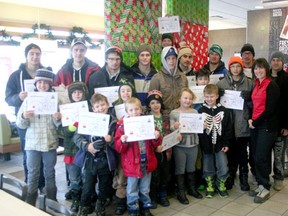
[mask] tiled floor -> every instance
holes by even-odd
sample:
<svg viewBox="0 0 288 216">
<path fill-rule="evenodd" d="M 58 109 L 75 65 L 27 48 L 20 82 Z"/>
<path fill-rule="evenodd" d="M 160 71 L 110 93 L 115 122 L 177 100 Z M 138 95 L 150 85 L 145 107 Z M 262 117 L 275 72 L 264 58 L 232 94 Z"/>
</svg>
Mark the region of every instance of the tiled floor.
<svg viewBox="0 0 288 216">
<path fill-rule="evenodd" d="M 204 216 L 208 215 L 215 216 L 230 216 L 237 215 L 242 216 L 246 215 L 253 216 L 278 216 L 283 215 L 288 216 L 288 191 L 287 180 L 284 181 L 285 187 L 281 192 L 277 192 L 272 189 L 270 199 L 263 204 L 257 204 L 253 203 L 253 198 L 248 196 L 247 192 L 242 192 L 239 188 L 238 179 L 233 189 L 229 191 L 230 197 L 225 199 L 221 198 L 217 195 L 212 199 L 206 199 L 198 200 L 189 196 L 190 204 L 188 205 L 181 205 L 175 198 L 171 198 L 170 201 L 171 205 L 165 208 L 160 206 L 151 212 L 156 216 L 164 215 L 167 216 L 192 216 L 190 215 Z M 8 173 L 23 180 L 22 164 L 21 163 L 22 158 L 21 153 L 11 154 L 11 161 L 4 161 L 0 157 L 0 173 Z M 58 155 L 58 161 L 56 167 L 56 178 L 58 190 L 58 194 L 57 195 L 59 202 L 66 204 L 70 207 L 70 202 L 65 200 L 64 195 L 66 193 L 67 189 L 63 159 L 63 155 Z M 107 208 L 106 213 L 107 216 L 112 216 L 114 211 L 114 206 L 113 204 Z"/>
</svg>

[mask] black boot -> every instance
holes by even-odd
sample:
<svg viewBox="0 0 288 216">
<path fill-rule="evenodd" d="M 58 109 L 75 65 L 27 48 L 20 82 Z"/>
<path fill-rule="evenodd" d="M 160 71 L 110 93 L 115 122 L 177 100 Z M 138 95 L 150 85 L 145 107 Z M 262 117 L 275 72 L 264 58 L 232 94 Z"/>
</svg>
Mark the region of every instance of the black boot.
<svg viewBox="0 0 288 216">
<path fill-rule="evenodd" d="M 149 208 L 153 209 L 156 209 L 157 207 L 157 191 L 154 189 L 151 190 L 150 188 L 150 193 L 149 194 L 151 201 L 151 207 Z"/>
<path fill-rule="evenodd" d="M 167 197 L 167 189 L 165 188 L 168 188 L 164 185 L 162 185 L 161 187 L 160 185 L 160 190 L 158 200 L 159 204 L 164 207 L 168 207 L 170 204 L 170 203 Z"/>
<path fill-rule="evenodd" d="M 79 208 L 80 196 L 80 194 L 81 196 L 80 191 L 74 190 L 71 191 L 72 197 L 72 204 L 70 208 L 71 211 L 74 212 L 78 212 Z"/>
<path fill-rule="evenodd" d="M 120 198 L 116 197 L 116 204 L 115 215 L 123 215 L 125 212 L 127 208 L 126 202 L 126 198 Z"/>
<path fill-rule="evenodd" d="M 240 174 L 239 178 L 240 182 L 240 187 L 242 191 L 250 191 L 250 186 L 248 182 L 248 174 Z"/>
<path fill-rule="evenodd" d="M 105 209 L 104 205 L 106 201 L 105 199 L 105 201 L 101 201 L 99 198 L 96 203 L 96 216 L 105 216 Z"/>
<path fill-rule="evenodd" d="M 227 190 L 233 189 L 232 188 L 234 185 L 235 174 L 230 173 L 227 179 L 226 180 L 225 185 Z"/>
<path fill-rule="evenodd" d="M 198 199 L 202 199 L 204 197 L 197 191 L 196 186 L 196 181 L 195 172 L 190 172 L 192 173 L 187 173 L 188 187 L 188 193 L 189 195 L 194 197 Z"/>
<path fill-rule="evenodd" d="M 180 203 L 185 205 L 189 204 L 189 200 L 187 198 L 185 194 L 185 178 L 184 174 L 180 175 L 176 175 L 177 185 L 178 185 L 177 198 L 178 199 Z"/>
</svg>

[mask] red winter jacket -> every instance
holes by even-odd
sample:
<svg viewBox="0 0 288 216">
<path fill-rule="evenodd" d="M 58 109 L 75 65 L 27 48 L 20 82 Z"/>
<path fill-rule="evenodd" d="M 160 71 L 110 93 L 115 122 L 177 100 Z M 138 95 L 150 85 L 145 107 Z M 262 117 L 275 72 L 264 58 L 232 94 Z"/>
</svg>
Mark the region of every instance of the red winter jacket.
<svg viewBox="0 0 288 216">
<path fill-rule="evenodd" d="M 143 174 L 141 170 L 140 153 L 140 151 L 139 146 L 137 141 L 124 143 L 121 142 L 121 136 L 124 135 L 124 128 L 123 119 L 121 119 L 121 120 L 117 122 L 115 139 L 114 140 L 115 150 L 121 154 L 121 161 L 124 173 L 125 176 L 129 177 L 142 178 Z M 153 139 L 154 140 L 145 140 L 146 152 L 147 159 L 146 164 L 146 169 L 147 173 L 149 173 L 153 171 L 157 168 L 157 159 L 155 155 L 154 151 L 157 146 L 161 145 L 162 141 L 162 137 L 160 136 L 157 140 Z"/>
</svg>

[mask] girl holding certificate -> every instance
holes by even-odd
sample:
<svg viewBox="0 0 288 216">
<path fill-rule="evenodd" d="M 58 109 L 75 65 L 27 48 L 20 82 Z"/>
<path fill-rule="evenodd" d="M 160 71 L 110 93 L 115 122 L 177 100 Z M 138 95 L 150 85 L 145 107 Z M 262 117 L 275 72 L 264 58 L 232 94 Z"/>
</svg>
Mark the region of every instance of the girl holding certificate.
<svg viewBox="0 0 288 216">
<path fill-rule="evenodd" d="M 203 197 L 197 190 L 195 186 L 196 181 L 195 174 L 195 167 L 198 151 L 198 146 L 199 142 L 198 135 L 194 133 L 187 133 L 185 134 L 179 134 L 178 140 L 179 138 L 180 143 L 173 147 L 173 154 L 175 161 L 175 171 L 176 179 L 178 187 L 177 198 L 181 203 L 186 205 L 190 203 L 185 194 L 185 172 L 187 172 L 188 180 L 188 194 L 198 199 L 202 199 Z M 199 113 L 193 108 L 193 99 L 195 99 L 194 93 L 188 88 L 183 88 L 181 91 L 179 101 L 179 107 L 173 110 L 170 114 L 170 129 L 173 131 L 181 127 L 181 122 L 179 122 L 180 113 Z"/>
</svg>

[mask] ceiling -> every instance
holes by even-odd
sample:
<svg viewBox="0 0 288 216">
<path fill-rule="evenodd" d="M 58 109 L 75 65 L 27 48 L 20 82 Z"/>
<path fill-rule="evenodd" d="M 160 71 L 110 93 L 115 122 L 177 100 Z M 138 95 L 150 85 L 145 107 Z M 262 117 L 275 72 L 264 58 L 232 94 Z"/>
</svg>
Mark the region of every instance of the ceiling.
<svg viewBox="0 0 288 216">
<path fill-rule="evenodd" d="M 252 10 L 256 10 L 255 7 L 258 6 L 263 6 L 263 9 L 267 9 L 281 7 L 288 7 L 288 1 L 280 0 L 214 0 L 210 0 L 209 9 L 209 30 L 229 29 L 234 28 L 246 28 L 247 24 L 247 11 Z M 104 0 L 0 0 L 0 2 L 12 3 L 17 4 L 36 7 L 75 12 L 88 14 L 93 15 L 104 16 Z"/>
</svg>

